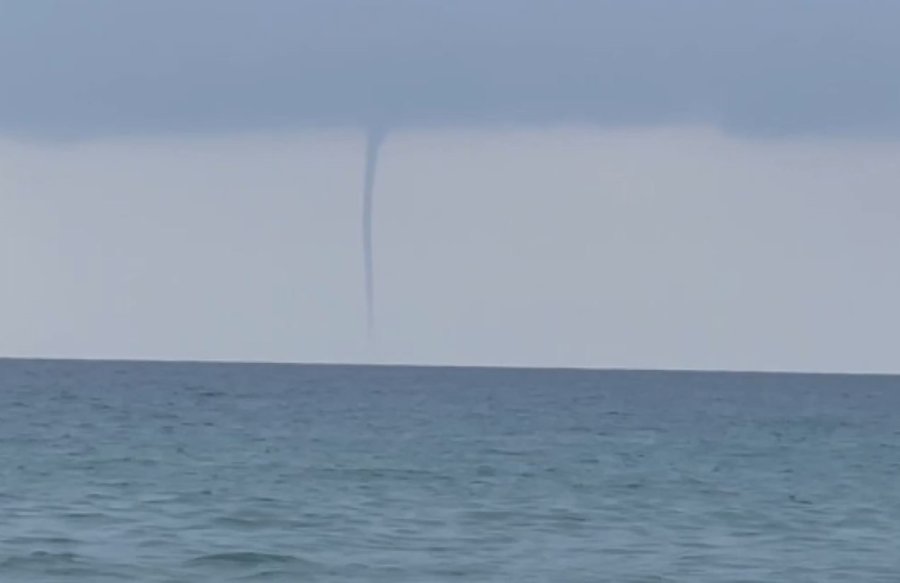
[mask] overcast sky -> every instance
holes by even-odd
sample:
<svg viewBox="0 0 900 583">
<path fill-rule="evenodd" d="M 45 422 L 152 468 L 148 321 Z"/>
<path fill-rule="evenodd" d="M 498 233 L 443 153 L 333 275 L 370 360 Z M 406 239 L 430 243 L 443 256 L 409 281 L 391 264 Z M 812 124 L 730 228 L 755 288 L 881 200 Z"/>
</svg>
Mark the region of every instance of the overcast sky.
<svg viewBox="0 0 900 583">
<path fill-rule="evenodd" d="M 6 283 L 0 290 L 0 355 L 104 357 L 900 372 L 897 250 L 900 246 L 900 36 L 900 4 L 892 0 L 456 0 L 154 0 L 0 0 L 0 268 Z M 387 127 L 376 188 L 377 345 L 366 344 L 359 225 L 365 130 L 373 126 Z"/>
</svg>

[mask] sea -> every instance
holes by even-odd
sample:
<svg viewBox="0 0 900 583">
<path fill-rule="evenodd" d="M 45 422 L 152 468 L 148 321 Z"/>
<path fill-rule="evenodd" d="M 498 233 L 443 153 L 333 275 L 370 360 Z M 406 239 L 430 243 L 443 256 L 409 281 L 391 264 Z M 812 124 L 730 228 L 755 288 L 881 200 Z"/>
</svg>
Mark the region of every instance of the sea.
<svg viewBox="0 0 900 583">
<path fill-rule="evenodd" d="M 541 582 L 709 582 L 900 582 L 900 377 L 700 372 L 550 370 L 22 360 L 0 360 L 0 581 L 9 583 L 100 582 Z"/>
</svg>

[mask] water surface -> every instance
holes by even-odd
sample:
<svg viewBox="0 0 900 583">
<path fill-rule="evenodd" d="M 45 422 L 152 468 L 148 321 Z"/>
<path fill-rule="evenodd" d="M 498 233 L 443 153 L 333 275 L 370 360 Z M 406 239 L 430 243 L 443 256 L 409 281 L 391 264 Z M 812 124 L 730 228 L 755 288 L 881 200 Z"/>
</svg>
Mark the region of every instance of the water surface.
<svg viewBox="0 0 900 583">
<path fill-rule="evenodd" d="M 206 581 L 469 582 L 896 582 L 900 567 L 900 378 L 865 376 L 413 368 L 0 360 L 0 580 L 15 582 L 201 582 Z"/>
</svg>

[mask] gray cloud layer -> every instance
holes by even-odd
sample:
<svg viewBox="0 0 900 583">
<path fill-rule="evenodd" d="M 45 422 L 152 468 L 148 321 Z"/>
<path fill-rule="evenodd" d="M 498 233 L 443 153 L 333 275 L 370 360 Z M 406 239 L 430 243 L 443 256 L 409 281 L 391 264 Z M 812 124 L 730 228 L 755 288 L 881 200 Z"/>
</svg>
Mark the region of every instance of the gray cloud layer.
<svg viewBox="0 0 900 583">
<path fill-rule="evenodd" d="M 283 129 L 381 124 L 400 126 L 587 123 L 614 126 L 666 123 L 710 123 L 745 136 L 790 134 L 900 136 L 900 2 L 893 0 L 263 0 L 0 0 L 0 133 L 30 136 L 84 136 Z"/>
</svg>

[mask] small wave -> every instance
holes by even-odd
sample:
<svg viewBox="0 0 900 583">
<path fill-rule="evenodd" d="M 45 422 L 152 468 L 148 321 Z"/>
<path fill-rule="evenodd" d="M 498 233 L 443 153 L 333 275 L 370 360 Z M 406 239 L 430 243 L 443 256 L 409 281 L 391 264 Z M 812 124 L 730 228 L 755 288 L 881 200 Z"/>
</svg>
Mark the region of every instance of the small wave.
<svg viewBox="0 0 900 583">
<path fill-rule="evenodd" d="M 243 551 L 218 553 L 199 556 L 188 561 L 188 565 L 199 566 L 238 566 L 257 567 L 270 565 L 293 566 L 314 566 L 313 562 L 289 555 Z"/>
<path fill-rule="evenodd" d="M 215 526 L 240 529 L 264 528 L 267 524 L 267 522 L 258 519 L 236 516 L 224 516 L 215 518 L 212 522 Z"/>
<path fill-rule="evenodd" d="M 205 390 L 196 394 L 199 396 L 206 399 L 225 397 L 228 395 L 224 391 L 214 390 Z"/>
<path fill-rule="evenodd" d="M 0 563 L 0 567 L 4 569 L 20 569 L 56 567 L 67 565 L 73 565 L 82 562 L 83 557 L 75 553 L 67 552 L 58 552 L 36 551 L 25 555 L 15 555 L 7 558 Z"/>
<path fill-rule="evenodd" d="M 217 528 L 221 528 L 241 530 L 263 530 L 275 528 L 283 528 L 292 526 L 296 523 L 285 516 L 267 512 L 246 513 L 236 514 L 216 517 L 211 519 L 211 525 Z"/>
<path fill-rule="evenodd" d="M 306 471 L 312 476 L 335 477 L 343 479 L 416 479 L 422 478 L 439 479 L 443 480 L 449 478 L 445 474 L 426 469 L 410 468 L 376 467 L 313 467 Z"/>
<path fill-rule="evenodd" d="M 270 569 L 238 577 L 240 581 L 254 582 L 273 581 L 284 582 L 286 577 L 296 577 L 296 572 L 292 572 L 284 569 Z"/>
<path fill-rule="evenodd" d="M 41 545 L 50 545 L 54 546 L 63 545 L 74 545 L 79 544 L 78 540 L 70 537 L 60 536 L 46 536 L 24 535 L 11 538 L 6 540 L 6 544 L 13 545 L 28 545 L 32 546 Z"/>
<path fill-rule="evenodd" d="M 29 554 L 15 555 L 0 561 L 0 571 L 4 574 L 3 581 L 23 580 L 26 576 L 28 581 L 47 581 L 49 576 L 54 581 L 61 580 L 96 581 L 112 579 L 123 581 L 134 580 L 132 576 L 127 576 L 119 566 L 99 561 L 86 556 L 70 552 L 58 552 L 36 551 Z M 18 574 L 14 580 L 5 576 L 12 572 Z"/>
<path fill-rule="evenodd" d="M 68 522 L 87 524 L 105 525 L 126 522 L 120 517 L 115 516 L 108 513 L 95 511 L 71 511 L 60 515 L 60 518 Z"/>
</svg>

